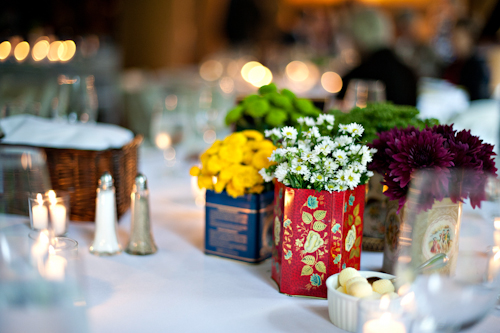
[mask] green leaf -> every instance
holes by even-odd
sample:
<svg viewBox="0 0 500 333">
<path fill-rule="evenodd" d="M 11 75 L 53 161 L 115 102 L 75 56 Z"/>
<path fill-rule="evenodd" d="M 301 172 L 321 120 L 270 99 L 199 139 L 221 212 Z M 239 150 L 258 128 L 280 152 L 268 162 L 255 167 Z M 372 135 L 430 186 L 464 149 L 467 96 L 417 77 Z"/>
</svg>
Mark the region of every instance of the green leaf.
<svg viewBox="0 0 500 333">
<path fill-rule="evenodd" d="M 318 221 L 316 221 L 313 225 L 313 230 L 317 231 L 319 232 L 324 230 L 327 226 L 325 223 Z"/>
<path fill-rule="evenodd" d="M 304 223 L 309 224 L 313 221 L 313 216 L 309 213 L 304 211 L 302 215 L 302 219 Z"/>
<path fill-rule="evenodd" d="M 313 266 L 311 265 L 313 265 L 315 261 L 315 257 L 311 255 L 308 255 L 306 256 L 300 260 L 307 265 Z"/>
<path fill-rule="evenodd" d="M 326 273 L 326 267 L 324 263 L 325 262 L 319 261 L 315 266 L 316 270 L 322 273 Z"/>
<path fill-rule="evenodd" d="M 355 255 L 355 251 L 353 250 L 354 251 L 350 251 L 349 259 L 352 259 Z"/>
<path fill-rule="evenodd" d="M 305 276 L 310 275 L 313 273 L 313 268 L 311 266 L 305 265 L 307 266 L 304 266 L 301 272 L 301 276 Z"/>
<path fill-rule="evenodd" d="M 313 214 L 316 220 L 323 220 L 325 217 L 327 212 L 323 210 L 316 210 Z"/>
<path fill-rule="evenodd" d="M 361 237 L 358 237 L 355 242 L 355 247 L 359 247 L 361 239 Z"/>
<path fill-rule="evenodd" d="M 350 227 L 353 223 L 353 217 L 354 216 L 350 215 L 348 217 L 348 223 Z"/>
<path fill-rule="evenodd" d="M 356 216 L 354 223 L 357 227 L 358 226 L 361 224 L 361 218 L 360 216 Z"/>
<path fill-rule="evenodd" d="M 359 214 L 359 205 L 360 204 L 356 205 L 353 211 L 354 216 L 358 216 Z"/>
</svg>

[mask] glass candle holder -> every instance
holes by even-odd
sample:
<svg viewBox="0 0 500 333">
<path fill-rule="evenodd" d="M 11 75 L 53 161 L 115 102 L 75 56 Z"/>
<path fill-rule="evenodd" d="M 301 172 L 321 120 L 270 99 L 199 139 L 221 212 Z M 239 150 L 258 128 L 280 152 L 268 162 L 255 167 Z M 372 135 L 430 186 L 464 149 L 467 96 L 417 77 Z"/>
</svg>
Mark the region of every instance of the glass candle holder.
<svg viewBox="0 0 500 333">
<path fill-rule="evenodd" d="M 56 237 L 60 236 L 64 236 L 67 232 L 69 221 L 70 206 L 69 203 L 69 193 L 62 191 L 55 191 L 51 190 L 44 194 L 37 193 L 29 197 L 29 209 L 31 229 L 37 232 L 46 229 Z"/>
<path fill-rule="evenodd" d="M 29 207 L 30 225 L 32 230 L 39 231 L 46 229 L 48 229 L 49 218 L 47 198 L 44 194 L 40 193 L 32 195 L 28 198 L 29 203 Z"/>
<path fill-rule="evenodd" d="M 401 304 L 403 298 L 391 299 L 387 296 L 385 296 L 379 300 L 360 300 L 358 303 L 358 318 L 357 333 L 377 333 L 381 332 L 390 333 L 406 333 L 410 332 L 411 324 L 411 314 L 405 310 L 406 307 Z"/>
</svg>

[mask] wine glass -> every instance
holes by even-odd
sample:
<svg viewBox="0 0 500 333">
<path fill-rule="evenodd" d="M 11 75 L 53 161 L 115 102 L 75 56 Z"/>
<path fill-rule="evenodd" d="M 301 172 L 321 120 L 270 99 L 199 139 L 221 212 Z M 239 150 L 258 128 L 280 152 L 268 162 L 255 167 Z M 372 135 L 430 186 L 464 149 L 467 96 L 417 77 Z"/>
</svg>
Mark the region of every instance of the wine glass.
<svg viewBox="0 0 500 333">
<path fill-rule="evenodd" d="M 94 85 L 94 76 L 89 76 L 85 77 L 60 75 L 58 78 L 58 89 L 57 96 L 53 101 L 53 118 L 66 120 L 71 123 L 73 123 L 78 121 L 83 123 L 94 122 L 97 120 L 97 110 L 98 106 L 97 101 L 97 97 Z"/>
<path fill-rule="evenodd" d="M 385 89 L 385 85 L 382 81 L 378 80 L 368 80 L 354 79 L 349 82 L 345 95 L 343 103 L 343 110 L 348 111 L 355 107 L 359 107 L 362 108 L 366 107 L 367 103 L 378 103 L 386 101 Z"/>
<path fill-rule="evenodd" d="M 454 332 L 474 325 L 485 317 L 489 311 L 495 307 L 500 286 L 500 183 L 496 176 L 470 170 L 454 170 L 449 177 L 438 171 L 423 171 L 413 175 L 403 214 L 403 223 L 399 240 L 397 271 L 399 290 L 400 294 L 413 292 L 415 301 L 415 332 Z M 427 270 L 425 274 L 417 273 L 415 269 L 421 263 L 439 253 L 446 254 L 446 265 L 440 269 Z M 449 181 L 449 186 L 444 186 L 446 177 Z"/>
</svg>

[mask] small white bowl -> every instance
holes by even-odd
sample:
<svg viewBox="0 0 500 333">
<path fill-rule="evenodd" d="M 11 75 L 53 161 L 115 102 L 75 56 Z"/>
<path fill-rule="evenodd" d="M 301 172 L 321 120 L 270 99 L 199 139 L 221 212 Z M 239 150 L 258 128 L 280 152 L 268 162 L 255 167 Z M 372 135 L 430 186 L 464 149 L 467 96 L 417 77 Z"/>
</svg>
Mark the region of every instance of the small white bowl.
<svg viewBox="0 0 500 333">
<path fill-rule="evenodd" d="M 338 281 L 339 273 L 331 276 L 326 280 L 328 304 L 329 316 L 332 323 L 336 326 L 344 330 L 351 332 L 356 332 L 357 328 L 358 314 L 357 315 L 358 309 L 357 303 L 361 299 L 356 297 L 339 292 L 336 290 L 340 285 Z M 362 277 L 377 277 L 385 279 L 391 279 L 395 277 L 393 275 L 372 271 L 358 271 Z"/>
</svg>

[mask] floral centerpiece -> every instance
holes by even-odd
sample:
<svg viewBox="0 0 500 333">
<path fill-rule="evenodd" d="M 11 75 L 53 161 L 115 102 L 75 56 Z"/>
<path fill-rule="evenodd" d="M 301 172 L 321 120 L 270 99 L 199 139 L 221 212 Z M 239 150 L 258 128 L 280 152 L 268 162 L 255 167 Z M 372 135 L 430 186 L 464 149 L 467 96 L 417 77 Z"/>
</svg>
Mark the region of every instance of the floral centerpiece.
<svg viewBox="0 0 500 333">
<path fill-rule="evenodd" d="M 253 130 L 246 130 L 241 132 L 235 132 L 221 141 L 217 141 L 201 155 L 201 167 L 195 166 L 191 168 L 190 174 L 198 179 L 198 187 L 206 189 L 206 224 L 205 249 L 206 253 L 249 262 L 259 262 L 269 257 L 271 250 L 270 228 L 272 224 L 272 211 L 274 195 L 272 182 L 265 181 L 258 171 L 274 164 L 268 160 L 275 147 L 271 141 L 265 139 L 260 132 Z"/>
<path fill-rule="evenodd" d="M 484 189 L 488 174 L 496 176 L 497 169 L 493 159 L 493 146 L 483 142 L 476 136 L 471 135 L 470 131 L 464 130 L 457 132 L 452 125 L 439 125 L 421 130 L 411 127 L 379 133 L 379 138 L 371 145 L 378 150 L 369 168 L 384 175 L 383 183 L 387 189 L 384 193 L 393 201 L 387 215 L 386 221 L 388 228 L 384 253 L 384 271 L 393 271 L 398 245 L 400 225 L 410 214 L 415 220 L 415 227 L 420 229 L 416 233 L 420 238 L 415 240 L 417 262 L 427 261 L 434 250 L 426 248 L 433 243 L 431 239 L 437 230 L 445 230 L 447 235 L 446 245 L 442 251 L 450 257 L 449 264 L 441 271 L 448 273 L 453 271 L 458 249 L 458 237 L 460 226 L 461 203 L 468 198 L 472 207 L 479 206 L 485 195 Z M 413 211 L 409 212 L 407 199 L 411 182 L 418 171 L 425 178 L 426 184 L 418 195 L 418 202 Z"/>
<path fill-rule="evenodd" d="M 411 106 L 397 105 L 387 102 L 385 103 L 368 103 L 367 107 L 361 108 L 357 107 L 346 113 L 336 110 L 332 110 L 329 112 L 335 116 L 335 122 L 334 129 L 338 129 L 338 124 L 355 122 L 363 126 L 364 131 L 361 141 L 368 143 L 372 143 L 377 137 L 377 133 L 383 132 L 396 128 L 405 128 L 412 126 L 420 129 L 438 124 L 437 120 L 432 118 L 423 120 L 419 118 L 419 110 Z M 366 200 L 364 218 L 364 234 L 363 249 L 373 251 L 383 251 L 384 247 L 385 227 L 385 219 L 387 211 L 388 199 L 383 193 L 382 178 L 382 174 L 376 173 L 370 180 L 367 186 Z"/>
<path fill-rule="evenodd" d="M 235 125 L 236 129 L 255 129 L 261 132 L 267 129 L 284 126 L 293 126 L 297 125 L 297 119 L 306 116 L 311 116 L 316 117 L 322 112 L 315 107 L 311 100 L 304 98 L 298 98 L 294 93 L 287 89 L 283 89 L 279 92 L 275 84 L 271 84 L 263 86 L 259 89 L 258 94 L 249 95 L 242 100 L 242 102 L 228 112 L 225 119 L 227 125 Z"/>
<path fill-rule="evenodd" d="M 330 115 L 321 115 L 316 119 L 306 117 L 297 120 L 301 126 L 298 130 L 290 126 L 265 132 L 279 148 L 272 153 L 270 160 L 273 164 L 259 171 L 266 181 L 276 178 L 275 195 L 275 208 L 272 277 L 279 285 L 280 291 L 287 294 L 320 297 L 326 297 L 326 287 L 324 283 L 327 277 L 338 272 L 347 266 L 359 268 L 362 236 L 365 184 L 372 173 L 366 169 L 375 150 L 361 144 L 360 139 L 363 133 L 363 127 L 355 123 L 340 126 L 340 135 L 332 136 L 334 117 Z"/>
<path fill-rule="evenodd" d="M 477 136 L 473 136 L 468 130 L 457 131 L 453 129 L 453 125 L 438 125 L 420 130 L 414 127 L 410 127 L 403 129 L 395 129 L 377 134 L 379 138 L 375 140 L 371 146 L 377 150 L 372 163 L 368 167 L 385 175 L 383 184 L 388 187 L 384 193 L 392 200 L 398 200 L 398 210 L 404 207 L 412 174 L 417 170 L 432 169 L 436 179 L 435 183 L 428 189 L 427 202 L 421 207 L 426 210 L 431 208 L 435 200 L 439 201 L 449 196 L 453 203 L 461 202 L 465 199 L 470 198 L 472 207 L 479 205 L 484 196 L 484 191 L 477 190 L 484 188 L 485 177 L 480 176 L 487 174 L 496 175 L 497 170 L 493 158 L 494 154 L 492 145 L 484 143 Z M 454 169 L 467 169 L 473 171 L 472 177 L 465 179 L 457 172 L 450 173 Z"/>
<path fill-rule="evenodd" d="M 272 184 L 268 179 L 266 184 L 259 172 L 262 168 L 266 168 L 274 164 L 268 160 L 272 153 L 276 148 L 271 140 L 266 140 L 260 132 L 253 130 L 243 130 L 245 131 L 232 133 L 222 141 L 218 140 L 199 157 L 203 167 L 193 166 L 190 171 L 190 175 L 198 177 L 198 187 L 202 189 L 214 190 L 217 194 L 226 191 L 229 196 L 236 198 L 248 194 L 258 194 L 263 192 L 266 186 L 268 190 L 272 188 Z"/>
</svg>

